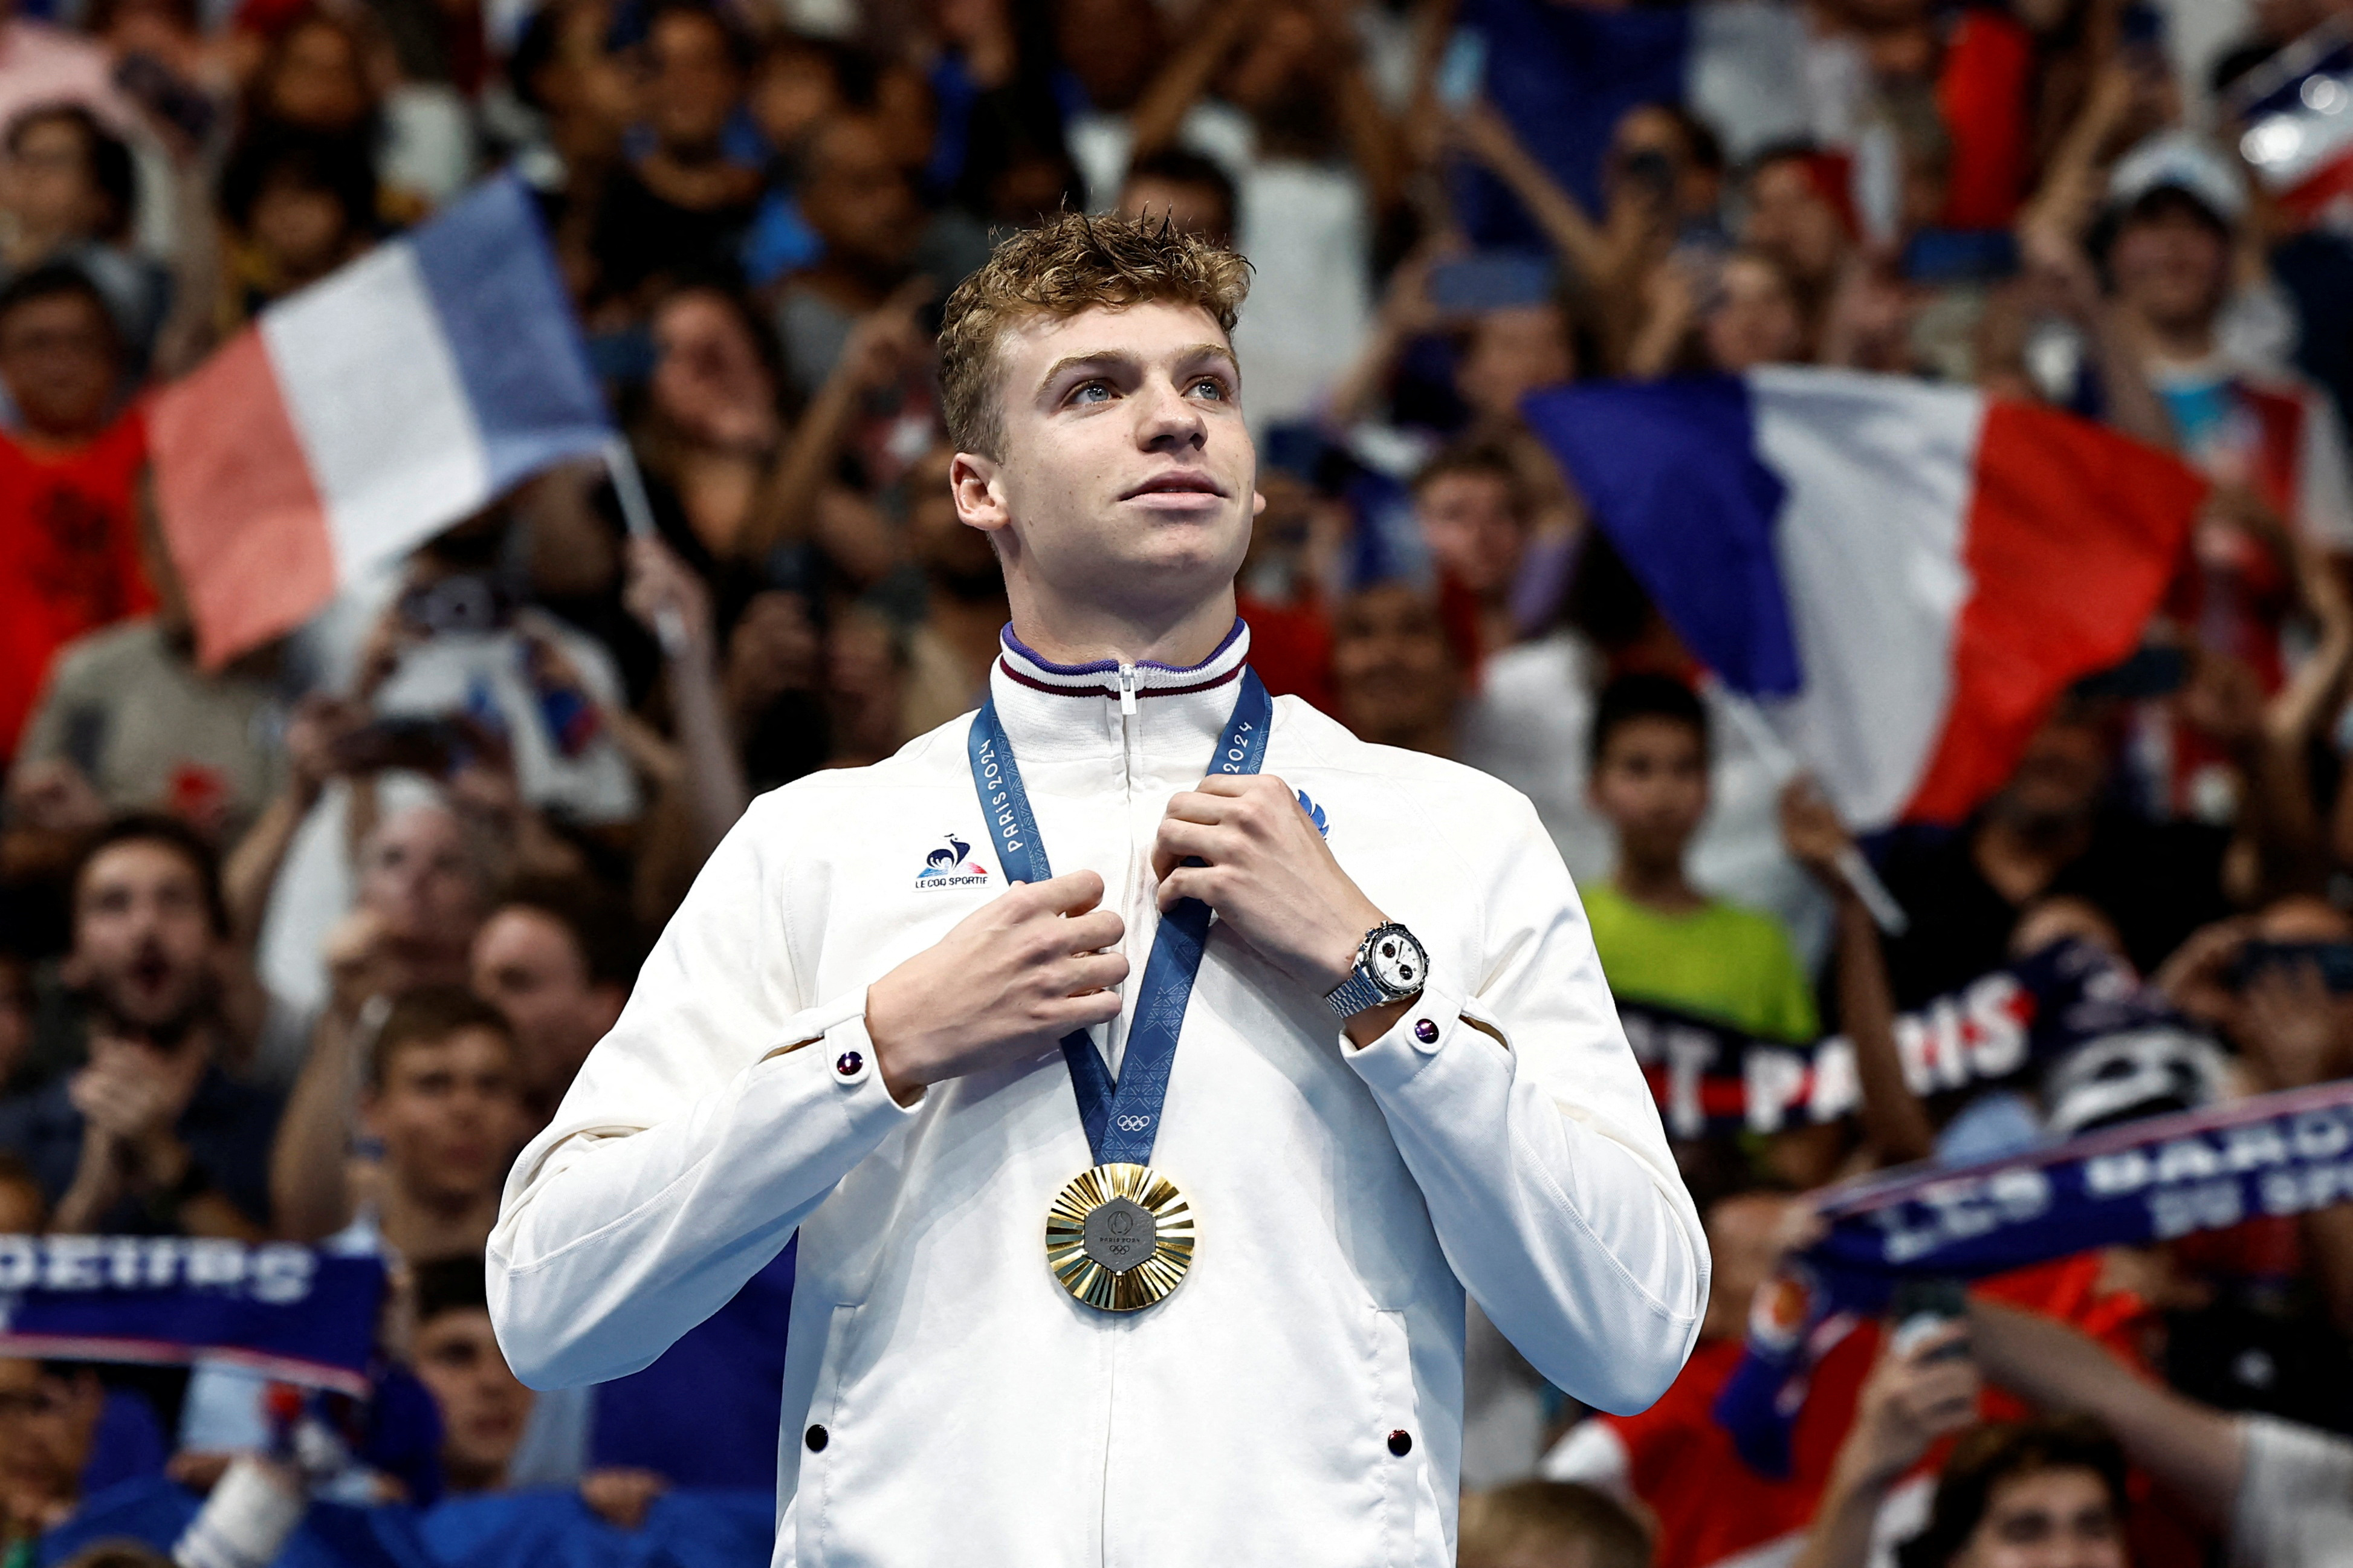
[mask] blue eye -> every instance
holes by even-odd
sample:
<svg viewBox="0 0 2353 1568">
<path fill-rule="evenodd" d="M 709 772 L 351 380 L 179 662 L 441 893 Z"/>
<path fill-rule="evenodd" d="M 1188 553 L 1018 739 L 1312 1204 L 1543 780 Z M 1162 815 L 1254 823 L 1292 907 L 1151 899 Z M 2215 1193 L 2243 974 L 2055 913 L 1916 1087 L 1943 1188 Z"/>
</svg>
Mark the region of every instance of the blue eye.
<svg viewBox="0 0 2353 1568">
<path fill-rule="evenodd" d="M 1071 394 L 1071 401 L 1089 403 L 1108 400 L 1112 392 L 1106 383 L 1097 380 L 1084 383 L 1074 388 Z"/>
<path fill-rule="evenodd" d="M 1192 385 L 1190 391 L 1198 395 L 1206 390 L 1209 397 L 1223 401 L 1228 395 L 1223 384 L 1214 377 L 1206 376 L 1197 379 Z"/>
</svg>

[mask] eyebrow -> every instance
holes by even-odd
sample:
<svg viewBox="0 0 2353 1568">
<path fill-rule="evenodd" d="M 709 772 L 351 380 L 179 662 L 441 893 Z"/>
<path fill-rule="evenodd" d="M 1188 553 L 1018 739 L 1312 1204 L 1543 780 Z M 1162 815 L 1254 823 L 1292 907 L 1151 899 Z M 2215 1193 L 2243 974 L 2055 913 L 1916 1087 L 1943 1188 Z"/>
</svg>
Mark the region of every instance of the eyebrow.
<svg viewBox="0 0 2353 1568">
<path fill-rule="evenodd" d="M 1138 356 L 1125 350 L 1106 349 L 1060 359 L 1048 369 L 1039 384 L 1041 390 L 1051 385 L 1067 372 L 1075 369 L 1107 369 L 1134 367 L 1140 364 Z M 1221 344 L 1202 343 L 1185 346 L 1176 356 L 1180 361 L 1197 359 L 1206 356 L 1222 360 L 1238 382 L 1240 376 L 1239 363 L 1230 349 Z"/>
</svg>

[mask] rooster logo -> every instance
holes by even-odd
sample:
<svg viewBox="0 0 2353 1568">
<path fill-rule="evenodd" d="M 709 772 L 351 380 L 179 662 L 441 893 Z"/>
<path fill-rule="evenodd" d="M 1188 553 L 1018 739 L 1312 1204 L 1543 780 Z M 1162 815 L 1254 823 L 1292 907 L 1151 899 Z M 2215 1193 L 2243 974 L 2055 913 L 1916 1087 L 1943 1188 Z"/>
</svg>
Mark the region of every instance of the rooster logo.
<svg viewBox="0 0 2353 1568">
<path fill-rule="evenodd" d="M 987 875 L 986 867 L 966 859 L 971 847 L 968 843 L 950 832 L 944 835 L 944 844 L 930 851 L 926 856 L 924 868 L 918 874 L 918 883 L 948 878 L 976 881 Z"/>
</svg>

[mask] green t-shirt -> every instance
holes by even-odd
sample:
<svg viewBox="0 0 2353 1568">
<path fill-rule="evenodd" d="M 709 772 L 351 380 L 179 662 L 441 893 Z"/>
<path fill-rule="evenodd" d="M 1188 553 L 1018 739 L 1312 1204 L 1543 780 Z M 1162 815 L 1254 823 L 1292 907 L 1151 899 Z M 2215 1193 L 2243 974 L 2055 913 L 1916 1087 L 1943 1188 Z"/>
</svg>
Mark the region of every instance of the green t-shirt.
<svg viewBox="0 0 2353 1568">
<path fill-rule="evenodd" d="M 1758 1037 L 1798 1043 L 1812 1041 L 1820 1032 L 1812 991 L 1779 923 L 1769 916 L 1714 899 L 1689 915 L 1670 916 L 1634 903 L 1608 883 L 1580 889 L 1605 976 L 1616 996 L 1716 1019 Z"/>
</svg>

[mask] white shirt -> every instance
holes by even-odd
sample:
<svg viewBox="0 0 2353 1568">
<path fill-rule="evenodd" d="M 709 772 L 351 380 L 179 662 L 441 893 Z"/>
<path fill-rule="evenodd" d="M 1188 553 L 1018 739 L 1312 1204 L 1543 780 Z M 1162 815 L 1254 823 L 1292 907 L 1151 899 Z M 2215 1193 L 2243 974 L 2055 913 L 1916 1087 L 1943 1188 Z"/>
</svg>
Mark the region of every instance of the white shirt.
<svg viewBox="0 0 2353 1568">
<path fill-rule="evenodd" d="M 776 1564 L 1166 1568 L 1451 1563 L 1462 1393 L 1465 1286 L 1535 1368 L 1579 1400 L 1620 1412 L 1648 1405 L 1683 1366 L 1707 1298 L 1706 1243 L 1610 1002 L 1573 886 L 1525 799 L 1457 764 L 1362 743 L 1309 706 L 1279 698 L 1265 767 L 1324 809 L 1333 852 L 1370 898 L 1429 946 L 1430 988 L 1393 1031 L 1356 1051 L 1324 1006 L 1214 927 L 1176 1054 L 1153 1162 L 1185 1188 L 1200 1224 L 1191 1273 L 1165 1302 L 1129 1317 L 1098 1313 L 1065 1295 L 1043 1257 L 1049 1202 L 1092 1161 L 1060 1055 L 934 1085 L 909 1109 L 885 1092 L 863 1024 L 864 988 L 1003 890 L 966 763 L 967 718 L 942 726 L 875 768 L 815 774 L 762 798 L 712 858 L 549 1127 L 517 1160 L 488 1255 L 492 1313 L 510 1362 L 534 1387 L 634 1372 L 723 1303 L 799 1228 L 799 1267 L 784 1389 Z M 1008 642 L 991 688 L 1056 871 L 1095 868 L 1126 918 L 1136 974 L 1155 927 L 1148 850 L 1170 795 L 1198 784 L 1234 698 L 1248 640 L 1240 630 L 1198 668 L 1052 666 Z M 932 852 L 960 844 L 956 874 L 923 878 Z M 1131 673 L 1141 695 L 1124 710 L 1110 683 Z"/>
</svg>

